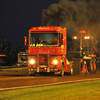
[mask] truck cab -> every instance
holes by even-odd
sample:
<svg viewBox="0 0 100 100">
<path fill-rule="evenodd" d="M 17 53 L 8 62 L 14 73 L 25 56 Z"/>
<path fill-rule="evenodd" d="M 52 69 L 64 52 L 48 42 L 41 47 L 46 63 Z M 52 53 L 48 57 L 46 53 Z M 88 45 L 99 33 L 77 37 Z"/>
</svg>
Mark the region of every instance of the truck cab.
<svg viewBox="0 0 100 100">
<path fill-rule="evenodd" d="M 29 54 L 28 59 L 28 67 L 29 73 L 30 75 L 34 75 L 35 73 L 44 72 L 59 72 L 63 77 L 64 73 L 64 72 L 69 73 L 73 74 L 72 73 L 72 64 L 68 62 L 66 55 L 67 55 L 67 42 L 66 44 L 67 40 L 66 33 L 66 28 L 63 28 L 59 26 L 42 26 L 38 27 L 32 27 L 29 31 L 29 39 L 26 38 L 28 37 L 25 37 L 25 45 L 28 45 L 28 50 Z M 27 39 L 28 40 L 28 44 L 27 41 Z"/>
</svg>

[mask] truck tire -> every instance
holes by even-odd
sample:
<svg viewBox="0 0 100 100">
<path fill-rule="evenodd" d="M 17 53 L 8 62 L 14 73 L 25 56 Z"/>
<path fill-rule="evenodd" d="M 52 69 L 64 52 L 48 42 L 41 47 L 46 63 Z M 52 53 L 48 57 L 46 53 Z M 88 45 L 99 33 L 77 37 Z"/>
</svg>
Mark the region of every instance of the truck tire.
<svg viewBox="0 0 100 100">
<path fill-rule="evenodd" d="M 80 63 L 80 69 L 79 67 L 80 71 L 80 74 L 87 74 L 88 73 L 87 62 L 88 61 L 84 60 Z"/>
<path fill-rule="evenodd" d="M 93 72 L 93 59 L 89 59 L 88 61 L 87 59 L 87 66 L 88 70 L 90 73 L 91 75 Z"/>
<path fill-rule="evenodd" d="M 4 65 L 3 64 L 3 61 L 1 57 L 0 59 L 0 66 Z"/>
<path fill-rule="evenodd" d="M 71 70 L 68 74 L 69 76 L 73 76 L 73 64 Z"/>
<path fill-rule="evenodd" d="M 80 75 L 81 73 L 82 66 L 81 65 L 81 58 L 76 58 L 72 61 L 74 61 L 73 66 L 73 75 Z"/>
<path fill-rule="evenodd" d="M 0 66 L 6 66 L 6 59 L 4 58 L 0 58 Z"/>
<path fill-rule="evenodd" d="M 93 59 L 93 74 L 96 74 L 96 67 L 97 63 L 96 65 L 96 59 Z"/>
<path fill-rule="evenodd" d="M 79 66 L 79 73 L 81 76 L 82 72 L 82 63 L 80 61 Z"/>
<path fill-rule="evenodd" d="M 64 75 L 64 65 L 62 63 L 62 67 L 60 75 L 61 76 L 63 77 Z"/>
<path fill-rule="evenodd" d="M 29 71 L 29 75 L 31 76 L 35 76 L 36 73 L 32 71 Z"/>
</svg>

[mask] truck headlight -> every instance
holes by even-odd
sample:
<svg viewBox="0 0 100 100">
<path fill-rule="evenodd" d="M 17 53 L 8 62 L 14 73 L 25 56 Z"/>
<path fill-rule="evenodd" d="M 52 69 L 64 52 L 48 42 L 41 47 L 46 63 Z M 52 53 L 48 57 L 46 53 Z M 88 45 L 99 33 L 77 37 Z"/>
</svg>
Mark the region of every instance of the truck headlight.
<svg viewBox="0 0 100 100">
<path fill-rule="evenodd" d="M 36 60 L 32 59 L 28 62 L 32 65 L 36 62 L 34 61 Z"/>
<path fill-rule="evenodd" d="M 56 60 L 54 60 L 53 63 L 55 65 L 59 62 Z"/>
</svg>

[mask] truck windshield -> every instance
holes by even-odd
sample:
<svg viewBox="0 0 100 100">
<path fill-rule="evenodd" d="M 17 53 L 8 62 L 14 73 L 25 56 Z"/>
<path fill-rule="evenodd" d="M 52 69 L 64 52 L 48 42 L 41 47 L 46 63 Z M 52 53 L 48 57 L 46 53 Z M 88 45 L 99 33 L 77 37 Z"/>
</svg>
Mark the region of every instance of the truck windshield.
<svg viewBox="0 0 100 100">
<path fill-rule="evenodd" d="M 30 46 L 36 47 L 39 46 L 59 46 L 60 40 L 60 33 L 31 33 L 29 34 L 30 40 Z"/>
</svg>

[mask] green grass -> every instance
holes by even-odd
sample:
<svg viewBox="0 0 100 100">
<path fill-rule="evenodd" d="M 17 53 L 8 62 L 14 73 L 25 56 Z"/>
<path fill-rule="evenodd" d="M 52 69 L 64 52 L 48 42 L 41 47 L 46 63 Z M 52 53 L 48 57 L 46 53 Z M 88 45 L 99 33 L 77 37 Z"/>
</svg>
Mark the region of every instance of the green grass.
<svg viewBox="0 0 100 100">
<path fill-rule="evenodd" d="M 0 66 L 0 70 L 11 70 L 24 69 L 28 69 L 28 67 L 24 66 L 18 66 L 12 65 L 14 66 Z"/>
<path fill-rule="evenodd" d="M 93 82 L 89 82 L 77 83 L 64 85 L 48 86 L 44 87 L 32 88 L 25 89 L 15 90 L 5 92 L 1 92 L 0 95 L 0 100 L 100 100 L 100 81 L 91 81 Z"/>
</svg>

